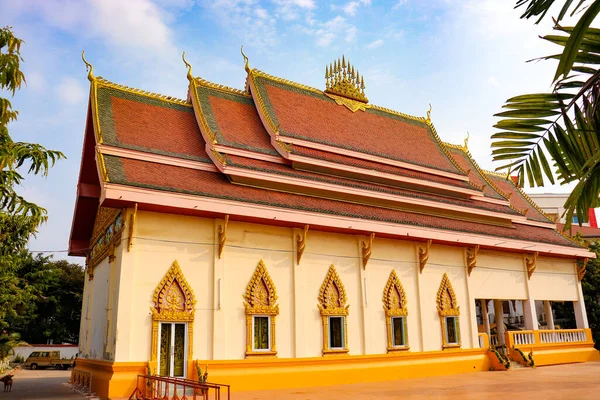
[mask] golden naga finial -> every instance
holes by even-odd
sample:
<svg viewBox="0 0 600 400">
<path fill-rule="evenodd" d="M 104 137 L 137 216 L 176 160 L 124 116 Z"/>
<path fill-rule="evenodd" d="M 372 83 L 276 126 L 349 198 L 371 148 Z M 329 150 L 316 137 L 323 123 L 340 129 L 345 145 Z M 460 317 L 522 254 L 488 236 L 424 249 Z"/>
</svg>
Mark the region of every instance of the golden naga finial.
<svg viewBox="0 0 600 400">
<path fill-rule="evenodd" d="M 249 62 L 249 58 L 244 54 L 243 49 L 243 44 L 241 47 L 241 53 L 244 59 L 245 63 L 245 68 L 246 72 L 250 72 Z"/>
<path fill-rule="evenodd" d="M 86 71 L 88 71 L 88 75 L 87 77 L 90 82 L 94 80 L 95 78 L 93 74 L 93 66 L 86 60 L 84 55 L 84 51 L 82 51 L 82 56 L 81 54 L 82 59 L 86 66 Z"/>
<path fill-rule="evenodd" d="M 468 131 L 467 130 L 467 135 L 465 139 L 464 140 L 464 146 L 463 146 L 465 150 L 468 150 L 468 143 L 469 137 L 470 135 Z"/>
<path fill-rule="evenodd" d="M 343 55 L 341 59 L 334 60 L 332 64 L 326 65 L 325 77 L 326 79 L 326 93 L 343 97 L 363 103 L 368 103 L 368 99 L 365 95 L 365 91 L 364 77 L 360 75 L 358 71 Z"/>
<path fill-rule="evenodd" d="M 431 116 L 432 106 L 430 102 L 429 104 L 429 110 L 427 112 L 427 122 L 431 122 Z"/>
<path fill-rule="evenodd" d="M 185 58 L 185 50 L 182 54 L 182 59 L 187 68 L 188 68 L 187 77 L 189 81 L 192 81 L 194 78 L 192 74 L 192 68 L 191 64 L 188 63 Z"/>
</svg>

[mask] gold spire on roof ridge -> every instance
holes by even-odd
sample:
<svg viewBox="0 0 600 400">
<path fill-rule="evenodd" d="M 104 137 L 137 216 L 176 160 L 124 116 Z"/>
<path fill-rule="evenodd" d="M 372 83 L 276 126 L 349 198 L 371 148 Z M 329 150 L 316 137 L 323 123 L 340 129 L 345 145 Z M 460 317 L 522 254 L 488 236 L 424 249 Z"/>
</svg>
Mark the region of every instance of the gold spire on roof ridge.
<svg viewBox="0 0 600 400">
<path fill-rule="evenodd" d="M 243 51 L 243 45 L 242 45 L 240 50 L 242 55 L 244 59 L 245 64 L 245 68 L 244 66 L 246 72 L 250 72 L 249 62 L 249 58 L 247 57 Z"/>
<path fill-rule="evenodd" d="M 88 71 L 88 75 L 87 77 L 90 82 L 94 80 L 95 78 L 93 74 L 93 68 L 92 64 L 88 62 L 85 58 L 84 54 L 84 50 L 82 50 L 82 56 L 81 54 L 82 59 L 86 66 L 86 71 Z"/>
<path fill-rule="evenodd" d="M 332 63 L 326 66 L 325 76 L 326 80 L 326 93 L 337 95 L 368 104 L 368 100 L 365 94 L 364 76 L 361 76 L 358 71 L 350 62 L 346 60 L 344 54 L 341 59 L 339 58 Z"/>
<path fill-rule="evenodd" d="M 182 55 L 182 59 L 187 68 L 188 68 L 187 77 L 189 81 L 192 81 L 194 78 L 192 74 L 192 67 L 190 63 L 189 64 L 185 58 L 185 51 L 183 51 Z"/>
</svg>

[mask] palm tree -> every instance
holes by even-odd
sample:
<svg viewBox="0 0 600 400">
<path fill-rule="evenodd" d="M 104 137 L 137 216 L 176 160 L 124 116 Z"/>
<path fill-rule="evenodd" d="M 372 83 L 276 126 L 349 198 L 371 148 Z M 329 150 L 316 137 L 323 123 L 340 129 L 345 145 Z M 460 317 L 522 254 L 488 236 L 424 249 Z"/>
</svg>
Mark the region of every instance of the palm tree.
<svg viewBox="0 0 600 400">
<path fill-rule="evenodd" d="M 562 53 L 548 56 L 541 59 L 558 59 L 559 63 L 553 81 L 552 92 L 521 95 L 508 99 L 503 107 L 507 110 L 494 115 L 502 118 L 494 127 L 502 131 L 492 135 L 493 159 L 504 163 L 495 170 L 506 170 L 510 173 L 517 173 L 520 187 L 524 185 L 526 178 L 530 186 L 543 186 L 546 179 L 554 185 L 556 177 L 561 184 L 578 182 L 565 203 L 566 230 L 570 227 L 574 214 L 580 222 L 588 221 L 588 208 L 599 207 L 600 181 L 600 30 L 590 27 L 600 11 L 600 0 L 563 0 L 559 15 L 554 20 L 554 29 L 558 34 L 545 36 L 541 38 L 562 47 Z M 525 11 L 520 18 L 537 18 L 536 24 L 544 18 L 555 0 L 517 0 L 515 8 L 524 7 Z M 574 27 L 562 27 L 559 22 L 568 14 L 581 16 Z"/>
<path fill-rule="evenodd" d="M 0 360 L 4 360 L 8 357 L 14 353 L 14 348 L 18 346 L 28 346 L 29 344 L 25 342 L 20 340 L 20 334 L 16 333 L 5 333 L 0 334 Z"/>
</svg>

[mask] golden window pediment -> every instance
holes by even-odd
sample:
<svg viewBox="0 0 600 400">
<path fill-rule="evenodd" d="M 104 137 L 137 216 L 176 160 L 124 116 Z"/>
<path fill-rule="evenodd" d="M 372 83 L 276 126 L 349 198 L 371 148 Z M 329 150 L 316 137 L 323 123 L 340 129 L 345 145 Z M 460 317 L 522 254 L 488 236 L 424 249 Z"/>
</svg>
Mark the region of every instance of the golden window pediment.
<svg viewBox="0 0 600 400">
<path fill-rule="evenodd" d="M 392 270 L 384 289 L 382 301 L 384 310 L 387 317 L 404 316 L 408 316 L 407 301 L 405 291 L 394 269 Z"/>
<path fill-rule="evenodd" d="M 245 301 L 244 303 L 246 314 L 251 315 L 257 314 L 274 315 L 279 314 L 279 308 L 277 304 L 275 304 L 277 300 L 276 288 L 267 270 L 263 260 L 260 260 L 247 286 L 244 296 Z"/>
<path fill-rule="evenodd" d="M 193 291 L 186 280 L 176 259 L 170 268 L 154 291 L 153 300 L 153 306 L 151 309 L 154 320 L 177 321 L 192 321 L 194 317 L 195 306 L 196 302 Z"/>
<path fill-rule="evenodd" d="M 457 306 L 457 301 L 456 296 L 449 279 L 446 273 L 444 273 L 440 287 L 437 293 L 437 307 L 440 317 L 449 316 L 460 316 L 458 304 Z"/>
<path fill-rule="evenodd" d="M 345 304 L 347 300 L 345 289 L 337 272 L 333 264 L 331 265 L 320 289 L 318 298 L 319 302 L 318 306 L 323 316 L 330 315 L 348 315 L 348 310 L 349 306 Z"/>
</svg>

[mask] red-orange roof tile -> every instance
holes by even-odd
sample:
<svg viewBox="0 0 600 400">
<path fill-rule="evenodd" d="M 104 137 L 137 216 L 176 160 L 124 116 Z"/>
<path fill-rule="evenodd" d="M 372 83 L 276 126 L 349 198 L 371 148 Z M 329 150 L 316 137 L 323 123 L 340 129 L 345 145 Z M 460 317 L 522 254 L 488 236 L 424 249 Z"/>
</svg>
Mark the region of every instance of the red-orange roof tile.
<svg viewBox="0 0 600 400">
<path fill-rule="evenodd" d="M 258 75 L 254 79 L 256 89 L 264 103 L 264 110 L 259 111 L 269 113 L 269 117 L 279 125 L 279 131 L 282 135 L 330 145 L 347 149 L 447 171 L 462 174 L 452 163 L 436 140 L 431 130 L 425 122 L 414 120 L 373 108 L 362 111 L 352 112 L 345 107 L 337 104 L 325 95 L 303 89 Z"/>
<path fill-rule="evenodd" d="M 176 104 L 170 102 L 133 93 L 128 91 L 105 87 L 100 84 L 97 90 L 98 115 L 104 143 L 119 147 L 184 158 L 209 161 L 204 142 L 195 119 L 191 106 Z"/>
<path fill-rule="evenodd" d="M 312 212 L 338 215 L 410 225 L 428 227 L 451 231 L 468 232 L 491 236 L 504 237 L 574 247 L 578 247 L 552 229 L 524 225 L 520 225 L 516 228 L 480 224 L 467 221 L 386 209 L 382 208 L 269 190 L 268 196 L 264 189 L 231 184 L 223 174 L 196 170 L 112 156 L 104 156 L 109 173 L 110 180 L 114 183 L 158 190 L 168 191 L 272 206 L 286 209 L 298 209 Z"/>
</svg>

